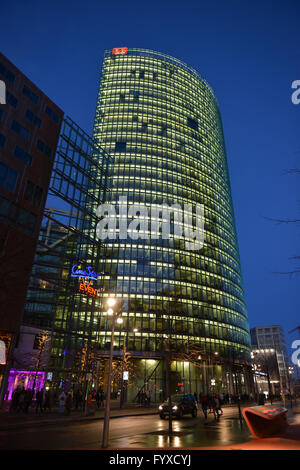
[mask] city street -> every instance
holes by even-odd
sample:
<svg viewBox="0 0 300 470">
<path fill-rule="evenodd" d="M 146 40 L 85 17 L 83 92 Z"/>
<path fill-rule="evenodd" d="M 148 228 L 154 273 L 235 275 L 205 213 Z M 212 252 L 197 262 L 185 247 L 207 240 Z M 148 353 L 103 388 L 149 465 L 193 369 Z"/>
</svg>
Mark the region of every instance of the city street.
<svg viewBox="0 0 300 470">
<path fill-rule="evenodd" d="M 241 427 L 236 410 L 232 408 L 224 408 L 224 414 L 217 422 L 210 413 L 206 425 L 201 412 L 196 419 L 186 416 L 180 420 L 173 421 L 174 436 L 170 444 L 167 436 L 168 420 L 161 420 L 157 415 L 115 418 L 110 420 L 110 437 L 109 442 L 111 448 L 154 448 L 207 446 L 226 445 L 243 442 L 250 440 L 250 434 L 245 424 Z M 45 424 L 42 428 L 39 424 L 20 429 L 0 430 L 0 450 L 27 449 L 59 450 L 64 449 L 99 449 L 102 435 L 103 420 L 95 420 L 80 422 L 59 423 L 59 418 L 56 424 Z"/>
</svg>

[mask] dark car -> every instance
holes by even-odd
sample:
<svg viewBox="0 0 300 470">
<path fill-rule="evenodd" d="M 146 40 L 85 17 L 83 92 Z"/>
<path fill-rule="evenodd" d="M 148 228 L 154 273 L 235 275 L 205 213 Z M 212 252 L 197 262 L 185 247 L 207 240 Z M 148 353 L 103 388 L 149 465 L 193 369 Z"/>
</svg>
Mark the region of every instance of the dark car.
<svg viewBox="0 0 300 470">
<path fill-rule="evenodd" d="M 196 417 L 198 408 L 196 399 L 195 399 L 194 395 L 190 394 L 171 395 L 172 409 L 172 416 L 179 418 L 186 414 L 190 414 L 194 417 Z M 160 405 L 158 411 L 161 419 L 165 419 L 166 416 L 169 415 L 169 403 L 167 399 L 165 402 Z"/>
</svg>

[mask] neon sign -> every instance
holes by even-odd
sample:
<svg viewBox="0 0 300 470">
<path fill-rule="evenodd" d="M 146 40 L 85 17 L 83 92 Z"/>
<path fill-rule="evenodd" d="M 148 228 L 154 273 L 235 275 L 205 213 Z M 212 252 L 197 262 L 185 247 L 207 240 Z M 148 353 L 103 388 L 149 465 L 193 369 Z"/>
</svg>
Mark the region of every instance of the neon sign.
<svg viewBox="0 0 300 470">
<path fill-rule="evenodd" d="M 115 55 L 122 55 L 127 54 L 128 48 L 126 47 L 120 47 L 118 48 L 113 48 L 112 50 L 112 54 Z"/>
<path fill-rule="evenodd" d="M 70 276 L 71 277 L 85 277 L 83 278 L 98 280 L 98 277 L 100 275 L 92 270 L 92 267 L 88 266 L 87 270 L 82 270 L 80 265 L 74 265 L 72 268 L 72 272 Z"/>
<path fill-rule="evenodd" d="M 95 297 L 99 296 L 100 290 L 92 287 L 91 284 L 92 281 L 89 282 L 89 284 L 86 284 L 84 278 L 82 278 L 82 282 L 79 287 L 79 291 L 83 292 L 85 295 L 89 295 Z"/>
<path fill-rule="evenodd" d="M 2 340 L 0 340 L 0 364 L 2 365 L 6 364 L 6 345 L 4 341 Z"/>
</svg>

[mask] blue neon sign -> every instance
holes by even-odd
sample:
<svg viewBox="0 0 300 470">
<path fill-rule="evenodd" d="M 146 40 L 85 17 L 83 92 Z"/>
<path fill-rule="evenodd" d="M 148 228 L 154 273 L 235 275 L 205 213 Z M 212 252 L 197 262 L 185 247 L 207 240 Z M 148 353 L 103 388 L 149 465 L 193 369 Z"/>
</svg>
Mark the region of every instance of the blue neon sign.
<svg viewBox="0 0 300 470">
<path fill-rule="evenodd" d="M 83 278 L 98 280 L 98 278 L 99 274 L 93 271 L 93 268 L 89 266 L 86 270 L 79 269 L 81 268 L 81 266 L 75 265 L 72 268 L 72 272 L 70 276 L 71 277 L 85 277 Z"/>
</svg>

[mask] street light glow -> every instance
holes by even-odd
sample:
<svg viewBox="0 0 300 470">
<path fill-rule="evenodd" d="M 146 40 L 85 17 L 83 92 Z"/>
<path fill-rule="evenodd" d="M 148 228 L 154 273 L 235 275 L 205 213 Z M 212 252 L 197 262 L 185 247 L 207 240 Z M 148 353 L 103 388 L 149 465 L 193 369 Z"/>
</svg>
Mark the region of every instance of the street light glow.
<svg viewBox="0 0 300 470">
<path fill-rule="evenodd" d="M 107 314 L 109 315 L 113 315 L 113 311 L 114 312 L 112 308 L 110 308 L 107 310 Z"/>
<path fill-rule="evenodd" d="M 108 298 L 107 303 L 109 307 L 113 307 L 115 304 L 116 303 L 116 299 L 114 298 Z"/>
</svg>

